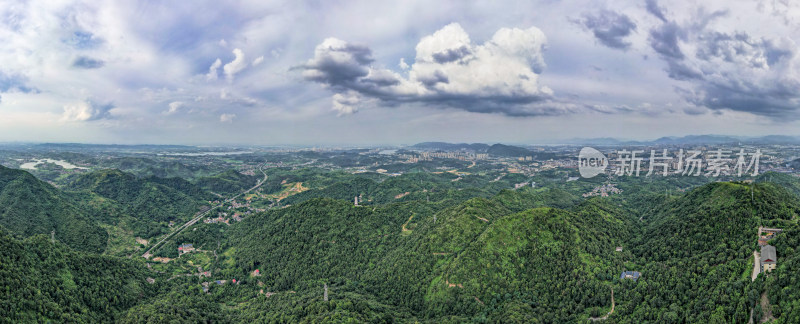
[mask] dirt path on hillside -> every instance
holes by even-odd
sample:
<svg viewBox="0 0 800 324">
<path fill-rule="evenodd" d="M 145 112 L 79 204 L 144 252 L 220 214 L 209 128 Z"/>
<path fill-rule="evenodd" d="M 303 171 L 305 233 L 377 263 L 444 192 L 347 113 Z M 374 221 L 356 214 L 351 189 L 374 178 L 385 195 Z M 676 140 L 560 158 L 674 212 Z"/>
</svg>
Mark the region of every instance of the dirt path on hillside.
<svg viewBox="0 0 800 324">
<path fill-rule="evenodd" d="M 409 233 L 412 231 L 408 229 L 407 230 L 407 226 L 413 218 L 415 216 L 412 214 L 406 222 L 402 225 L 401 230 L 402 233 Z"/>
<path fill-rule="evenodd" d="M 611 289 L 611 300 L 612 306 L 610 311 L 605 315 L 601 317 L 589 317 L 589 320 L 592 321 L 605 320 L 612 314 L 613 314 L 615 306 L 614 295 L 613 286 Z"/>
<path fill-rule="evenodd" d="M 761 271 L 760 266 L 760 254 L 758 251 L 754 251 L 753 255 L 754 257 L 754 266 L 751 278 L 752 281 L 756 281 L 755 280 L 760 272 Z"/>
</svg>

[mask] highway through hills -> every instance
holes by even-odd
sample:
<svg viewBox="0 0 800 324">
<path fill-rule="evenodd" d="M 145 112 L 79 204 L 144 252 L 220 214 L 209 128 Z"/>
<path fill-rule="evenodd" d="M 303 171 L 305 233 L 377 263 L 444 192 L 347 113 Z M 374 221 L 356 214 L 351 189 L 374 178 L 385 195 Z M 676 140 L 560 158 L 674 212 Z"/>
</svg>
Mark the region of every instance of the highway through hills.
<svg viewBox="0 0 800 324">
<path fill-rule="evenodd" d="M 234 196 L 229 198 L 205 211 L 198 214 L 192 219 L 178 227 L 170 233 L 165 236 L 160 240 L 148 248 L 142 256 L 147 259 L 152 255 L 151 253 L 165 242 L 189 227 L 190 227 L 216 209 L 222 207 L 224 204 L 229 202 L 258 188 L 266 182 L 268 176 L 264 170 L 266 164 L 259 166 L 259 171 L 264 174 L 264 178 L 259 181 L 256 185 Z"/>
</svg>

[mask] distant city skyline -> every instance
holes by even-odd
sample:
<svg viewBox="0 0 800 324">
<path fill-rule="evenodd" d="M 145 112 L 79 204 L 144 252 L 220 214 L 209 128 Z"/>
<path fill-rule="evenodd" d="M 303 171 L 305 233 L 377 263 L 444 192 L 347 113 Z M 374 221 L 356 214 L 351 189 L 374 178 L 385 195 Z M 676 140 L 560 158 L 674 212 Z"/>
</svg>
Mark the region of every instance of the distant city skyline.
<svg viewBox="0 0 800 324">
<path fill-rule="evenodd" d="M 401 145 L 427 141 L 499 143 L 555 143 L 576 138 L 615 138 L 625 140 L 653 140 L 660 137 L 710 134 L 739 136 L 800 135 L 800 3 L 767 1 L 570 1 L 497 2 L 427 1 L 378 2 L 244 1 L 223 5 L 213 1 L 166 3 L 151 1 L 100 3 L 84 1 L 6 1 L 0 9 L 0 142 L 69 142 L 111 144 Z"/>
</svg>

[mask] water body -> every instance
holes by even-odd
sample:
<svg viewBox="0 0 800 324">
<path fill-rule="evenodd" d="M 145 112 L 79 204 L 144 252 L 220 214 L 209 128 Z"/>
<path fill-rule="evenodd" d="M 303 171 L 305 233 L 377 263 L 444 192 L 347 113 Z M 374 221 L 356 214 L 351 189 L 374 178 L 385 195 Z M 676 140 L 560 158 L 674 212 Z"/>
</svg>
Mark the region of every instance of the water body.
<svg viewBox="0 0 800 324">
<path fill-rule="evenodd" d="M 28 169 L 35 170 L 38 165 L 45 163 L 52 163 L 60 166 L 65 169 L 89 169 L 85 167 L 80 167 L 63 160 L 43 159 L 39 159 L 31 162 L 26 162 L 19 167 L 22 169 Z"/>
</svg>

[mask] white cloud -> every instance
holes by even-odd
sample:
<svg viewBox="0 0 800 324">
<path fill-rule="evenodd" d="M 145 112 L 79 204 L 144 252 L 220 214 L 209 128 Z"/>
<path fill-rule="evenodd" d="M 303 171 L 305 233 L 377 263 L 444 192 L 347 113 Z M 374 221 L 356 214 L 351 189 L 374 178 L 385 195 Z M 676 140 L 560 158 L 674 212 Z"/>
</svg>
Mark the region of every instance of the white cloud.
<svg viewBox="0 0 800 324">
<path fill-rule="evenodd" d="M 338 113 L 337 115 L 339 116 L 352 114 L 358 111 L 357 105 L 360 103 L 360 98 L 358 94 L 354 92 L 349 92 L 347 93 L 338 93 L 333 95 L 332 99 L 333 109 Z"/>
<path fill-rule="evenodd" d="M 221 114 L 220 117 L 220 122 L 228 123 L 232 123 L 234 118 L 236 117 L 236 114 Z"/>
<path fill-rule="evenodd" d="M 185 107 L 185 103 L 180 101 L 174 101 L 176 102 L 172 102 L 168 105 L 169 107 L 168 112 L 167 110 L 166 114 L 173 114 L 178 112 L 181 108 Z"/>
<path fill-rule="evenodd" d="M 315 56 L 304 65 L 303 76 L 308 80 L 321 83 L 339 94 L 345 92 L 349 94 L 334 97 L 334 108 L 342 113 L 351 113 L 358 110 L 351 108 L 350 102 L 357 102 L 356 97 L 363 96 L 378 99 L 390 104 L 401 102 L 416 102 L 486 113 L 501 113 L 509 115 L 547 115 L 571 112 L 580 105 L 551 102 L 553 90 L 539 84 L 539 74 L 543 72 L 545 66 L 543 52 L 548 39 L 538 28 L 516 29 L 502 28 L 496 32 L 492 38 L 481 45 L 472 44 L 469 37 L 459 24 L 453 23 L 422 39 L 416 47 L 416 58 L 406 78 L 390 70 L 372 67 L 372 52 L 368 47 L 349 43 L 335 38 L 328 38 L 316 47 Z"/>
<path fill-rule="evenodd" d="M 1 139 L 39 140 L 46 134 L 75 141 L 86 140 L 128 141 L 137 140 L 196 142 L 239 139 L 243 132 L 207 131 L 202 123 L 217 125 L 221 112 L 236 114 L 235 122 L 245 127 L 268 120 L 278 130 L 311 125 L 320 131 L 273 141 L 315 141 L 318 134 L 331 134 L 330 139 L 343 139 L 339 125 L 353 125 L 352 138 L 368 138 L 373 141 L 396 140 L 374 131 L 373 126 L 330 116 L 360 111 L 364 118 L 434 138 L 457 133 L 451 117 L 464 116 L 491 138 L 525 139 L 524 130 L 509 126 L 513 119 L 500 115 L 473 116 L 457 109 L 522 115 L 587 110 L 576 104 L 596 105 L 598 111 L 611 112 L 619 105 L 642 111 L 639 102 L 653 102 L 652 110 L 662 110 L 671 101 L 678 116 L 686 107 L 737 113 L 737 121 L 707 118 L 703 121 L 732 124 L 707 130 L 734 129 L 754 133 L 775 131 L 796 134 L 799 127 L 773 128 L 777 123 L 744 113 L 760 107 L 775 107 L 760 114 L 782 118 L 800 109 L 797 93 L 800 62 L 797 3 L 773 0 L 686 2 L 659 1 L 665 21 L 674 22 L 683 30 L 704 24 L 702 29 L 676 34 L 676 47 L 686 58 L 666 62 L 650 44 L 651 31 L 665 22 L 649 13 L 645 3 L 578 1 L 512 3 L 505 1 L 475 3 L 455 2 L 435 8 L 423 1 L 344 3 L 334 7 L 309 8 L 305 2 L 245 2 L 223 6 L 210 2 L 193 5 L 202 15 L 191 14 L 183 4 L 162 2 L 95 2 L 80 0 L 4 0 L 0 8 L 0 75 L 21 77 L 22 84 L 0 76 Z M 309 52 L 326 37 L 335 35 L 344 40 L 369 44 L 367 61 L 350 66 L 355 78 L 326 79 L 324 88 L 300 82 L 290 69 L 315 55 Z M 577 27 L 566 18 L 583 13 L 594 14 L 605 9 L 629 16 L 638 29 L 623 39 L 631 45 L 627 52 L 615 51 L 597 42 L 591 32 Z M 549 42 L 544 55 L 536 45 L 528 55 L 521 51 L 503 54 L 501 36 L 491 34 L 499 29 L 527 31 L 531 25 L 538 26 Z M 202 132 L 186 135 L 169 132 L 176 125 L 164 116 L 172 102 L 187 103 L 174 116 L 197 109 L 191 119 Z M 236 59 L 229 53 L 236 48 L 249 55 L 242 63 L 258 69 L 233 73 L 231 83 L 218 81 L 229 77 L 222 66 Z M 547 132 L 586 132 L 570 121 L 584 116 L 558 117 L 571 123 L 554 127 L 537 123 L 538 135 L 549 136 Z M 97 97 L 126 105 L 104 113 L 82 100 Z M 80 56 L 104 61 L 102 68 L 86 70 L 72 67 Z M 659 128 L 663 133 L 689 132 L 678 118 Z M 494 68 L 505 61 L 537 79 L 515 80 L 512 68 Z M 700 18 L 703 7 L 706 14 L 729 9 L 729 14 L 706 23 Z M 346 57 L 351 49 L 332 43 L 325 53 Z M 436 114 L 442 122 L 417 127 L 414 120 Z M 694 75 L 690 80 L 672 80 L 668 73 Z M 443 28 L 448 21 L 457 21 L 465 28 Z M 324 76 L 343 76 L 318 65 Z M 513 35 L 511 43 L 535 43 Z M 89 123 L 64 123 L 59 120 L 97 120 Z M 150 24 L 136 23 L 141 14 L 149 17 Z M 368 109 L 376 104 L 404 109 Z M 630 136 L 651 136 L 648 128 Z M 553 103 L 556 99 L 570 100 L 573 105 Z M 432 113 L 430 107 L 454 107 Z M 521 134 L 491 137 L 504 131 Z M 265 59 L 256 65 L 257 56 L 264 54 Z"/>
<path fill-rule="evenodd" d="M 260 56 L 252 61 L 252 66 L 256 66 L 260 64 L 264 61 L 264 56 Z"/>
<path fill-rule="evenodd" d="M 234 75 L 240 72 L 246 68 L 247 64 L 245 56 L 243 52 L 238 47 L 232 51 L 235 56 L 235 58 L 230 62 L 224 65 L 223 69 L 226 76 L 229 82 L 233 82 Z"/>
<path fill-rule="evenodd" d="M 217 80 L 218 78 L 218 70 L 222 64 L 221 60 L 218 57 L 214 62 L 209 68 L 209 71 L 207 75 L 206 73 L 206 78 L 208 81 Z"/>
<path fill-rule="evenodd" d="M 89 121 L 107 118 L 110 117 L 110 110 L 115 107 L 111 104 L 97 104 L 88 100 L 66 105 L 63 108 L 62 121 Z"/>
<path fill-rule="evenodd" d="M 398 65 L 402 70 L 406 70 L 410 68 L 410 66 L 405 62 L 404 58 L 401 58 L 399 63 Z"/>
</svg>

